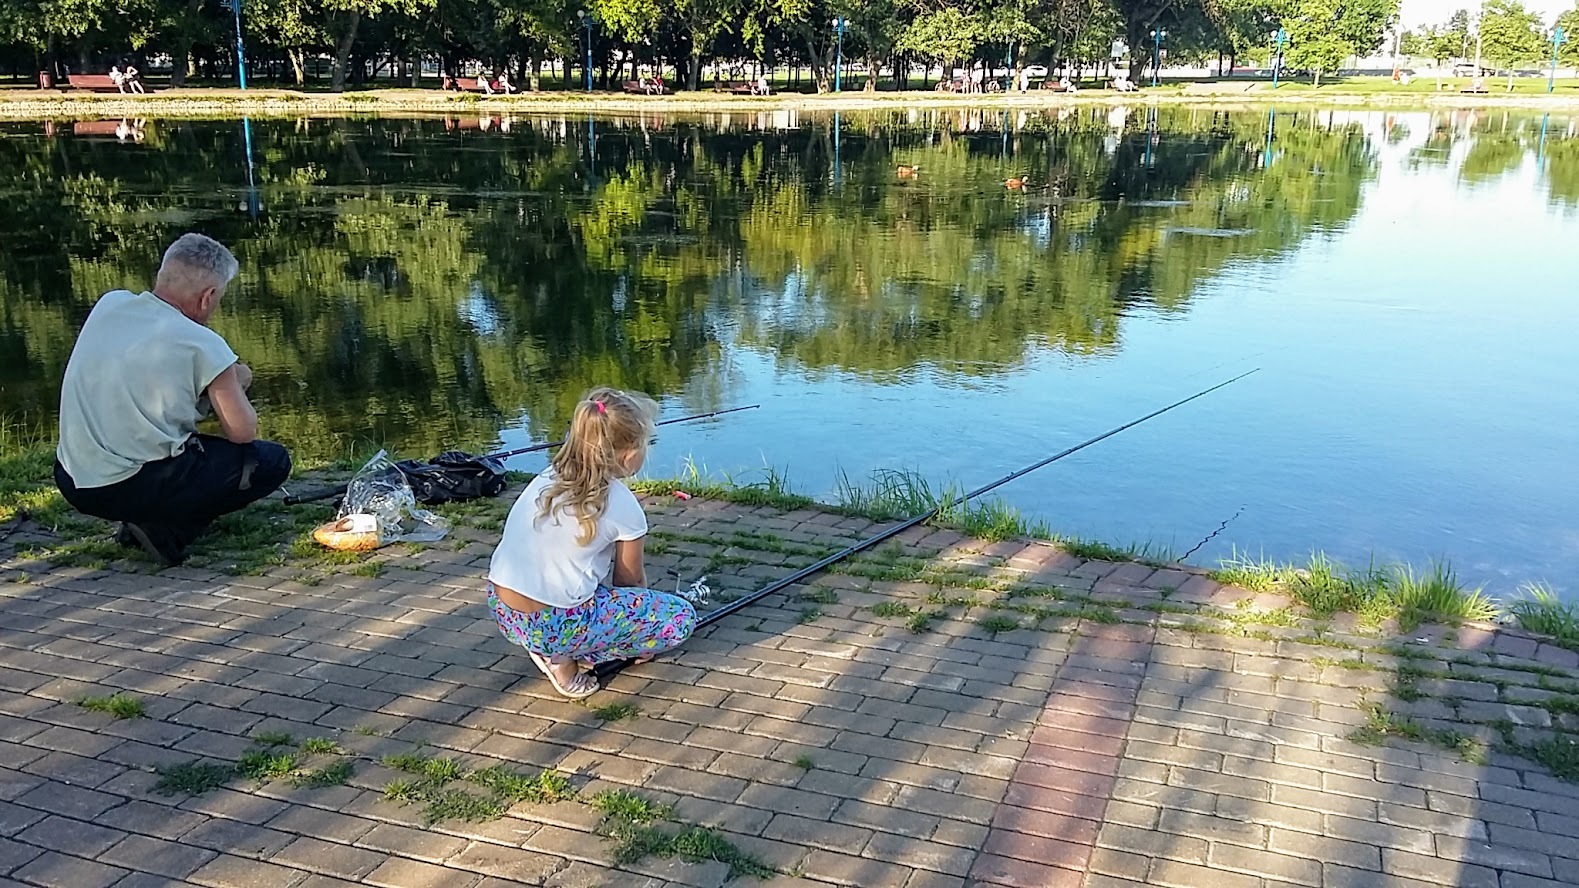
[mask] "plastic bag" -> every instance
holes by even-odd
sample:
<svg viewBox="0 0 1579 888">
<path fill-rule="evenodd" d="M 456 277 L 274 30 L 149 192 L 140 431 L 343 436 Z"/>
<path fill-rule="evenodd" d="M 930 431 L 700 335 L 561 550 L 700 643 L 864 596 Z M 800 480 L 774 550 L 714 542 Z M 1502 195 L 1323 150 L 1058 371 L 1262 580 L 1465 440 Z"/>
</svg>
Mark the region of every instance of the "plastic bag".
<svg viewBox="0 0 1579 888">
<path fill-rule="evenodd" d="M 418 507 L 414 493 L 405 476 L 384 451 L 380 451 L 361 468 L 351 479 L 337 515 L 342 520 L 356 516 L 370 516 L 375 520 L 379 546 L 397 542 L 435 542 L 445 537 L 451 526 L 448 520 Z"/>
</svg>

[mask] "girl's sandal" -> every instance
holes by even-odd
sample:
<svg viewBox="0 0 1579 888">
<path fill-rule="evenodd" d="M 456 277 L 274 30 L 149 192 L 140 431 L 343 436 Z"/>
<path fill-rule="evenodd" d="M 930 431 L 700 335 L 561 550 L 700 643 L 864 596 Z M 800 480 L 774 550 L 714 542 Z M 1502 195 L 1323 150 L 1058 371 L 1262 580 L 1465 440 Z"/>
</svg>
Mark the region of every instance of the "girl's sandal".
<svg viewBox="0 0 1579 888">
<path fill-rule="evenodd" d="M 550 682 L 559 694 L 570 699 L 582 699 L 595 693 L 600 687 L 596 677 L 585 671 L 580 671 L 567 685 L 562 685 L 556 676 L 548 659 L 535 652 L 528 651 L 529 655 L 534 663 Z"/>
</svg>

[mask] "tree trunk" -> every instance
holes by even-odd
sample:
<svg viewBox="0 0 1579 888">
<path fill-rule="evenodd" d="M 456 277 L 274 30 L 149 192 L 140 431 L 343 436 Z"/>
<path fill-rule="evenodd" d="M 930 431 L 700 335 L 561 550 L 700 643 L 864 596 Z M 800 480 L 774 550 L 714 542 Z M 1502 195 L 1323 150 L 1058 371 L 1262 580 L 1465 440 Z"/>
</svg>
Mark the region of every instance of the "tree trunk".
<svg viewBox="0 0 1579 888">
<path fill-rule="evenodd" d="M 880 63 L 878 58 L 873 54 L 866 55 L 867 79 L 865 82 L 863 91 L 867 93 L 875 93 L 880 69 Z"/>
<path fill-rule="evenodd" d="M 171 56 L 172 70 L 171 83 L 172 88 L 181 88 L 186 86 L 190 53 L 193 42 L 192 29 L 198 19 L 201 0 L 188 0 L 184 19 L 179 30 L 175 49 Z"/>
<path fill-rule="evenodd" d="M 541 91 L 541 76 L 542 60 L 535 52 L 530 59 L 530 88 L 534 93 Z"/>
<path fill-rule="evenodd" d="M 303 50 L 299 48 L 289 48 L 287 52 L 293 72 L 296 87 L 304 87 L 305 81 Z"/>
<path fill-rule="evenodd" d="M 337 48 L 333 75 L 331 83 L 331 92 L 342 92 L 345 86 L 349 61 L 351 52 L 359 25 L 361 16 L 360 11 L 353 11 L 350 15 L 350 19 Z"/>
<path fill-rule="evenodd" d="M 698 91 L 698 79 L 701 66 L 701 45 L 693 38 L 689 65 L 686 78 L 687 90 L 693 92 Z"/>
<path fill-rule="evenodd" d="M 1319 83 L 1321 75 L 1321 70 L 1318 68 L 1313 71 L 1313 89 L 1319 89 Z"/>
</svg>

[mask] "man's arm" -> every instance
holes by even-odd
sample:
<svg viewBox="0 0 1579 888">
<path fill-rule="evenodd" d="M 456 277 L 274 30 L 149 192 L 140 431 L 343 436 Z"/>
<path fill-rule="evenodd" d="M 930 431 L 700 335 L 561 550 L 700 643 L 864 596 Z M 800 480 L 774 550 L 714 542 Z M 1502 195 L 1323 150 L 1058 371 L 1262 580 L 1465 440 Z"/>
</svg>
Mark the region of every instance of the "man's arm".
<svg viewBox="0 0 1579 888">
<path fill-rule="evenodd" d="M 256 439 L 258 429 L 257 415 L 246 394 L 244 382 L 250 383 L 251 373 L 244 365 L 237 363 L 224 370 L 210 384 L 207 390 L 208 396 L 225 437 L 233 443 L 242 444 L 249 443 Z"/>
</svg>

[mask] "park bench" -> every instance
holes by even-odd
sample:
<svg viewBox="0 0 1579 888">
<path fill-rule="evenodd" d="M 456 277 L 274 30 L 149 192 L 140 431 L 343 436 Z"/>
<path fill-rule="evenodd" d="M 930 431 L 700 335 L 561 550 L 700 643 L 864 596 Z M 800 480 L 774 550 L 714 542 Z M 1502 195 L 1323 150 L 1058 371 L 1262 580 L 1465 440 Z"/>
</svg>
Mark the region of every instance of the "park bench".
<svg viewBox="0 0 1579 888">
<path fill-rule="evenodd" d="M 1482 78 L 1477 77 L 1472 81 L 1470 85 L 1463 88 L 1461 92 L 1467 94 L 1487 94 L 1489 91 Z"/>
<path fill-rule="evenodd" d="M 715 82 L 712 89 L 716 92 L 727 92 L 733 94 L 749 95 L 754 93 L 754 86 L 751 82 L 739 81 L 725 81 L 723 82 Z"/>
<path fill-rule="evenodd" d="M 120 92 L 121 90 L 107 74 L 68 74 L 68 83 L 71 88 L 75 89 L 93 91 L 105 91 Z"/>
<path fill-rule="evenodd" d="M 1053 92 L 1074 92 L 1078 91 L 1078 86 L 1072 82 L 1067 88 L 1060 80 L 1049 78 L 1042 81 L 1041 85 L 1041 89 Z"/>
<path fill-rule="evenodd" d="M 102 120 L 100 121 L 74 121 L 72 125 L 72 132 L 74 136 L 116 136 L 118 128 L 123 124 L 121 120 Z"/>
<path fill-rule="evenodd" d="M 453 88 L 466 92 L 490 92 L 482 87 L 482 81 L 478 78 L 458 77 L 448 78 L 448 82 L 453 85 Z"/>
<path fill-rule="evenodd" d="M 635 94 L 664 94 L 667 90 L 664 84 L 653 81 L 623 81 L 622 88 L 624 92 Z"/>
</svg>

